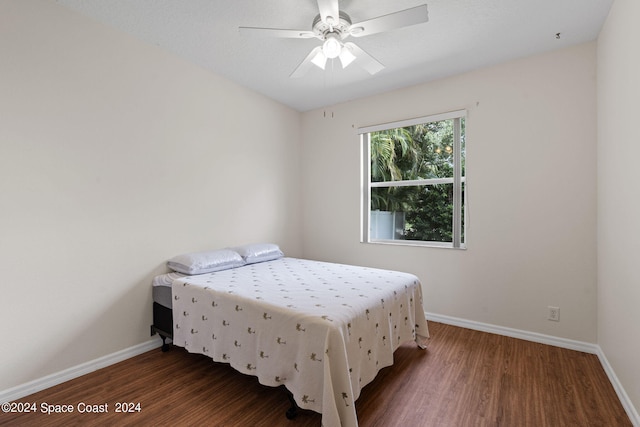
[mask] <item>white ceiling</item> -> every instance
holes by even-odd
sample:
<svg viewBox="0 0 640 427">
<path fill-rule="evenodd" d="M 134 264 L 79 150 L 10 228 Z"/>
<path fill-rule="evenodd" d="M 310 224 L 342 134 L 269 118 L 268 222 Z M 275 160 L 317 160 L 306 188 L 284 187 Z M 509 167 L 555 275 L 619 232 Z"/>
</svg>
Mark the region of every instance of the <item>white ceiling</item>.
<svg viewBox="0 0 640 427">
<path fill-rule="evenodd" d="M 596 39 L 610 8 L 612 0 L 340 0 L 340 9 L 348 13 L 354 23 L 427 3 L 430 22 L 351 40 L 385 65 L 385 69 L 373 76 L 353 64 L 343 70 L 337 60 L 330 60 L 325 71 L 315 67 L 301 79 L 290 79 L 289 75 L 313 48 L 321 43 L 316 39 L 296 39 L 264 38 L 238 32 L 238 26 L 249 26 L 310 30 L 319 9 L 315 0 L 53 0 L 63 5 L 166 50 L 300 111 L 304 111 L 420 83 L 521 57 L 552 50 Z"/>
</svg>

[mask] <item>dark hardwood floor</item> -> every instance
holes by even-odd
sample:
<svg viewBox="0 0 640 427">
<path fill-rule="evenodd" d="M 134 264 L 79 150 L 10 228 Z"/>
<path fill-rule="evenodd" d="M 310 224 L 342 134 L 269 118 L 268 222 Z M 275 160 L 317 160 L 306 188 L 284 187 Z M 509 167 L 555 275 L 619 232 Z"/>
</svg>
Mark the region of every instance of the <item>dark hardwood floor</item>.
<svg viewBox="0 0 640 427">
<path fill-rule="evenodd" d="M 596 356 L 531 342 L 430 322 L 431 340 L 427 351 L 418 350 L 414 343 L 405 344 L 396 351 L 394 365 L 381 371 L 373 382 L 365 387 L 356 405 L 361 427 L 422 426 L 454 427 L 469 426 L 632 426 Z M 0 425 L 72 426 L 145 426 L 180 425 L 292 427 L 320 426 L 321 415 L 303 410 L 294 421 L 287 420 L 284 415 L 289 406 L 285 391 L 260 385 L 255 378 L 238 373 L 226 365 L 214 363 L 204 356 L 190 354 L 176 346 L 168 352 L 152 351 L 21 399 L 20 403 L 36 403 L 37 413 L 0 413 Z M 74 413 L 41 414 L 43 405 L 72 405 Z M 78 413 L 83 405 L 101 405 L 90 409 L 108 409 L 109 413 Z M 130 413 L 115 412 L 118 407 L 134 411 Z"/>
</svg>

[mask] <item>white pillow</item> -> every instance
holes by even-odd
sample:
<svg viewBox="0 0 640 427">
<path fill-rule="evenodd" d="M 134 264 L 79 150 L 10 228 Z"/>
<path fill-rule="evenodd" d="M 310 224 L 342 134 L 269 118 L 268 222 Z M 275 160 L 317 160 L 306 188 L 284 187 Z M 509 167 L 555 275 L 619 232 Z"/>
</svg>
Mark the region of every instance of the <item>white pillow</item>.
<svg viewBox="0 0 640 427">
<path fill-rule="evenodd" d="M 256 244 L 250 244 L 232 248 L 235 251 L 242 257 L 246 264 L 250 264 L 273 260 L 281 258 L 284 256 L 278 245 L 271 243 L 260 243 Z"/>
<path fill-rule="evenodd" d="M 228 249 L 220 249 L 220 250 L 182 254 L 172 258 L 167 263 L 169 268 L 177 272 L 189 275 L 196 275 L 239 267 L 245 264 L 243 258 L 235 251 Z"/>
</svg>

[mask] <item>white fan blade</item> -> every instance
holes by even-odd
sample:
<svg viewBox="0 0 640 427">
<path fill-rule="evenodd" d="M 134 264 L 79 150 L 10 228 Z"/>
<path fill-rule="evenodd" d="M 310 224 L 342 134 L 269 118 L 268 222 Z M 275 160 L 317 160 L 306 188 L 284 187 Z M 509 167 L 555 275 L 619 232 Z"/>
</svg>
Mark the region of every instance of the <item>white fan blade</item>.
<svg viewBox="0 0 640 427">
<path fill-rule="evenodd" d="M 355 37 L 360 37 L 386 31 L 417 24 L 423 23 L 428 21 L 428 17 L 427 4 L 423 5 L 371 19 L 357 23 L 352 24 L 349 29 L 349 34 Z"/>
<path fill-rule="evenodd" d="M 322 50 L 322 46 L 317 46 L 319 47 L 314 48 L 292 73 L 289 78 L 297 78 L 301 77 L 307 73 L 308 71 L 314 64 L 320 68 L 324 69 L 327 59 Z"/>
<path fill-rule="evenodd" d="M 313 38 L 318 36 L 314 32 L 305 30 L 283 29 L 271 28 L 249 27 L 239 27 L 239 32 L 249 34 L 254 34 L 262 36 L 266 36 L 282 38 Z"/>
<path fill-rule="evenodd" d="M 382 64 L 370 55 L 355 44 L 350 42 L 348 42 L 343 45 L 348 49 L 349 49 L 356 59 L 356 63 L 358 64 L 368 72 L 373 75 L 384 69 L 384 65 Z"/>
<path fill-rule="evenodd" d="M 335 25 L 339 23 L 339 4 L 338 0 L 317 0 L 318 6 L 322 21 L 329 25 Z"/>
</svg>

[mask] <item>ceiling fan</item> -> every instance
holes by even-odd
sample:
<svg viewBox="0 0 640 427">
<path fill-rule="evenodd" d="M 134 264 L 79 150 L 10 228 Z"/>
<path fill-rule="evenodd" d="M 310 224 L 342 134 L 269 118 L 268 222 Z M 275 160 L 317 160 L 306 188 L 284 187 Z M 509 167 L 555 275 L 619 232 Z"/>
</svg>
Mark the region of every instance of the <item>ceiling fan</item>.
<svg viewBox="0 0 640 427">
<path fill-rule="evenodd" d="M 274 37 L 307 39 L 316 38 L 322 41 L 322 45 L 315 47 L 289 76 L 293 78 L 302 77 L 313 64 L 324 70 L 328 59 L 339 58 L 343 69 L 354 61 L 371 74 L 375 74 L 383 69 L 384 65 L 354 43 L 343 41 L 350 36 L 361 37 L 429 21 L 426 4 L 359 22 L 353 24 L 348 14 L 340 10 L 338 0 L 317 0 L 319 13 L 313 21 L 311 30 L 302 30 L 250 27 L 240 27 L 240 31 L 260 34 Z"/>
</svg>

